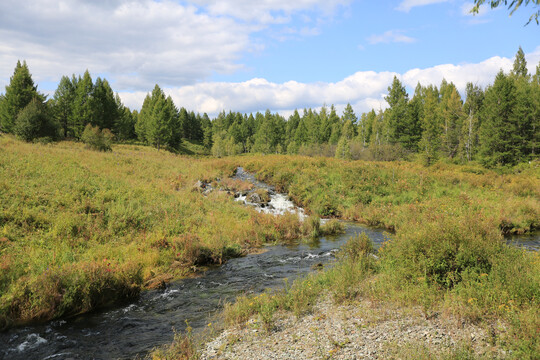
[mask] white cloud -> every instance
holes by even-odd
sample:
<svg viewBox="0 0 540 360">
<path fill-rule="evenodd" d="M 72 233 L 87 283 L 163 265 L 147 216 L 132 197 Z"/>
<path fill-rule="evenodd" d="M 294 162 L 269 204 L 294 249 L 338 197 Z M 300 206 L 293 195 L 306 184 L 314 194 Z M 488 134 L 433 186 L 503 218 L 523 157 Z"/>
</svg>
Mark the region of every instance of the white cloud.
<svg viewBox="0 0 540 360">
<path fill-rule="evenodd" d="M 414 38 L 404 35 L 402 30 L 389 30 L 382 34 L 368 36 L 367 40 L 370 44 L 387 43 L 412 43 L 416 41 Z"/>
<path fill-rule="evenodd" d="M 405 12 L 408 12 L 414 7 L 429 5 L 439 3 L 447 2 L 449 0 L 403 0 L 398 6 L 396 9 L 397 10 Z"/>
<path fill-rule="evenodd" d="M 0 7 L 0 36 L 2 43 L 0 50 L 0 68 L 12 69 L 17 59 L 26 59 L 38 81 L 58 81 L 61 75 L 79 74 L 88 68 L 92 73 L 114 74 L 115 88 L 150 88 L 155 82 L 171 85 L 180 85 L 192 83 L 215 72 L 226 73 L 236 70 L 242 65 L 236 63 L 241 52 L 249 48 L 250 26 L 239 24 L 230 18 L 220 17 L 216 18 L 200 12 L 195 6 L 183 5 L 167 0 L 159 2 L 144 0 L 130 2 L 122 0 L 97 2 L 86 2 L 79 0 L 68 2 L 3 0 Z"/>
<path fill-rule="evenodd" d="M 260 51 L 263 45 L 251 35 L 265 29 L 276 24 L 288 25 L 292 16 L 301 15 L 331 16 L 338 7 L 348 4 L 351 0 L 301 0 L 297 1 L 271 0 L 254 1 L 248 0 L 224 0 L 219 2 L 207 0 L 72 0 L 68 1 L 46 0 L 1 0 L 0 8 L 0 69 L 4 69 L 0 75 L 0 85 L 6 84 L 18 59 L 26 59 L 37 83 L 58 82 L 62 75 L 81 74 L 88 68 L 92 73 L 107 76 L 116 90 L 147 90 L 157 83 L 166 86 L 182 86 L 202 81 L 214 73 L 228 74 L 244 67 L 239 61 L 244 53 Z M 320 31 L 317 27 L 319 18 L 315 18 L 312 26 L 301 26 L 293 30 L 296 37 L 315 35 Z"/>
<path fill-rule="evenodd" d="M 295 108 L 302 109 L 306 107 L 318 108 L 324 104 L 334 104 L 340 112 L 350 102 L 357 114 L 373 109 L 383 109 L 387 107 L 384 97 L 394 76 L 398 76 L 407 87 L 411 96 L 418 82 L 425 86 L 432 84 L 439 86 L 443 78 L 454 83 L 463 97 L 467 81 L 483 87 L 491 84 L 500 69 L 508 73 L 512 69 L 513 59 L 495 56 L 479 63 L 454 65 L 445 64 L 423 69 L 412 69 L 402 74 L 391 72 L 376 72 L 370 71 L 358 72 L 338 82 L 303 83 L 292 81 L 279 84 L 258 78 L 239 83 L 207 82 L 176 88 L 164 88 L 165 92 L 173 98 L 177 106 L 182 106 L 190 110 L 215 116 L 222 110 L 247 113 L 266 110 L 277 111 L 283 115 L 290 115 Z M 133 108 L 140 108 L 146 92 L 120 93 L 124 103 Z M 533 73 L 540 60 L 540 46 L 534 51 L 526 55 L 529 71 Z"/>
</svg>

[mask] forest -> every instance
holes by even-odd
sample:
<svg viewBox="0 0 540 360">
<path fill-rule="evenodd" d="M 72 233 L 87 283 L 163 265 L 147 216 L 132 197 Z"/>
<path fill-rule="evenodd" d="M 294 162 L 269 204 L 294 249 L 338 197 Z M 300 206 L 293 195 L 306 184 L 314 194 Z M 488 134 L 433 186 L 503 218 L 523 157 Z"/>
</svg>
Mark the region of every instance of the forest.
<svg viewBox="0 0 540 360">
<path fill-rule="evenodd" d="M 10 82 L 0 100 L 0 131 L 14 134 L 26 141 L 55 141 L 63 138 L 87 141 L 92 138 L 98 142 L 139 143 L 183 153 L 185 140 L 202 145 L 207 153 L 220 157 L 247 153 L 327 156 L 347 159 L 384 160 L 417 159 L 427 165 L 443 159 L 456 163 L 478 161 L 488 167 L 505 167 L 536 159 L 538 150 L 540 117 L 540 63 L 536 68 L 535 74 L 529 74 L 521 46 L 516 54 L 512 71 L 507 74 L 500 70 L 492 84 L 483 89 L 472 83 L 466 84 L 466 92 L 463 97 L 454 84 L 443 79 L 439 86 L 418 84 L 411 98 L 402 82 L 396 76 L 388 88 L 386 109 L 376 109 L 357 115 L 349 103 L 340 116 L 334 106 L 323 105 L 318 111 L 310 108 L 295 111 L 288 119 L 270 111 L 247 114 L 223 111 L 214 119 L 179 106 L 157 85 L 145 98 L 140 111 L 133 111 L 123 105 L 119 95 L 114 93 L 108 81 L 99 77 L 94 81 L 87 70 L 82 76 L 63 76 L 53 96 L 49 99 L 37 90 L 26 63 L 18 62 Z M 105 144 L 99 147 L 105 150 L 111 147 Z"/>
</svg>

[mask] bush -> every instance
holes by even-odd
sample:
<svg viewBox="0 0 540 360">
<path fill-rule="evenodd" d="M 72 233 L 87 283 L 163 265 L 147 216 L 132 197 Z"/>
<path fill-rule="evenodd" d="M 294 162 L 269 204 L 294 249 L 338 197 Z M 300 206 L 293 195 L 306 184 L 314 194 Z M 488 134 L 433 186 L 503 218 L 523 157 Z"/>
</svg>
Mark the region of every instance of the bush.
<svg viewBox="0 0 540 360">
<path fill-rule="evenodd" d="M 81 138 L 82 142 L 86 144 L 90 148 L 95 150 L 104 151 L 112 151 L 112 141 L 114 136 L 109 129 L 105 129 L 101 130 L 96 125 L 95 127 L 90 124 L 88 124 L 85 128 Z"/>
<path fill-rule="evenodd" d="M 22 110 L 21 110 L 16 119 L 14 131 L 17 136 L 26 141 L 30 141 L 41 138 L 48 138 L 53 140 L 58 137 L 59 127 L 50 116 L 46 105 L 36 98 L 35 98 Z"/>
<path fill-rule="evenodd" d="M 355 261 L 370 254 L 374 252 L 374 247 L 372 242 L 365 232 L 352 236 L 348 241 L 342 248 L 339 255 L 342 258 L 348 259 L 352 261 Z"/>
</svg>

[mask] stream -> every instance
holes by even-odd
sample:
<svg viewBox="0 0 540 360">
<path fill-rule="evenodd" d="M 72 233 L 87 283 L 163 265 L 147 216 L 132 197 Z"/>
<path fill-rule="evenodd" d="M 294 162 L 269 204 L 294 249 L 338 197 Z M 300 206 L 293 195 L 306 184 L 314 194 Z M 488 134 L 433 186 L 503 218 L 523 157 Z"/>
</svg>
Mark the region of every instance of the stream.
<svg viewBox="0 0 540 360">
<path fill-rule="evenodd" d="M 188 278 L 170 283 L 166 289 L 146 291 L 135 301 L 126 305 L 98 311 L 68 319 L 14 328 L 0 334 L 0 359 L 129 359 L 138 355 L 143 357 L 156 346 L 171 343 L 174 335 L 173 329 L 184 332 L 187 320 L 194 331 L 204 329 L 213 315 L 221 309 L 226 301 L 233 301 L 239 295 L 246 293 L 260 293 L 266 289 L 283 287 L 285 279 L 292 280 L 311 271 L 313 266 L 333 260 L 335 251 L 356 233 L 366 232 L 377 248 L 384 241 L 383 230 L 370 229 L 354 223 L 346 223 L 346 232 L 338 236 L 322 237 L 311 242 L 292 245 L 268 246 L 264 252 L 230 260 L 220 267 L 208 271 L 196 278 Z M 270 202 L 263 207 L 255 207 L 261 212 L 280 214 L 289 211 L 304 217 L 303 209 L 297 208 L 285 195 L 276 193 L 273 187 L 255 180 L 253 176 L 240 168 L 235 177 L 255 183 L 256 187 L 267 189 L 271 196 Z M 248 206 L 257 206 L 245 200 L 245 196 L 240 196 L 235 200 L 244 202 Z"/>
<path fill-rule="evenodd" d="M 226 301 L 233 301 L 238 295 L 246 293 L 259 293 L 269 288 L 278 288 L 284 286 L 284 279 L 292 280 L 311 271 L 315 264 L 331 262 L 337 249 L 356 233 L 366 232 L 378 249 L 384 240 L 383 230 L 367 228 L 355 223 L 346 222 L 346 233 L 336 236 L 322 237 L 309 243 L 300 243 L 293 245 L 268 246 L 264 252 L 230 260 L 220 267 L 207 271 L 199 277 L 184 279 L 170 283 L 166 289 L 146 291 L 141 294 L 139 299 L 129 304 L 82 315 L 69 319 L 11 329 L 0 334 L 0 359 L 129 359 L 138 355 L 143 357 L 156 346 L 171 343 L 174 335 L 173 330 L 185 331 L 187 320 L 194 331 L 204 329 L 214 314 L 218 312 Z M 303 209 L 295 207 L 286 195 L 276 193 L 272 187 L 255 180 L 253 176 L 239 168 L 236 177 L 267 189 L 272 197 L 269 204 L 256 209 L 269 213 L 281 214 L 287 211 L 294 212 L 303 217 Z M 524 243 L 538 251 L 540 240 L 537 236 Z M 255 207 L 241 195 L 236 200 Z"/>
</svg>

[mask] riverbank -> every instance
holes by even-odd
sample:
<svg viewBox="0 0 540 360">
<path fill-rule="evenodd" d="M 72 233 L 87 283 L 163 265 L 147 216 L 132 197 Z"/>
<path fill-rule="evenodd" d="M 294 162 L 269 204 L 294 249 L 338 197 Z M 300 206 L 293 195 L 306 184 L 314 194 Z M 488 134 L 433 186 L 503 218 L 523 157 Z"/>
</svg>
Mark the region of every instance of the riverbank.
<svg viewBox="0 0 540 360">
<path fill-rule="evenodd" d="M 135 299 L 146 289 L 164 286 L 166 282 L 204 271 L 209 266 L 222 264 L 231 258 L 241 256 L 264 245 L 287 242 L 310 234 L 314 230 L 304 226 L 296 215 L 275 217 L 240 205 L 226 191 L 233 192 L 245 185 L 240 181 L 227 181 L 238 164 L 217 159 L 197 159 L 139 146 L 115 145 L 112 152 L 98 152 L 89 150 L 79 143 L 29 144 L 8 136 L 0 136 L 0 330 L 16 325 L 73 316 Z M 226 189 L 203 195 L 194 186 L 199 181 Z"/>
<path fill-rule="evenodd" d="M 272 327 L 268 330 L 260 324 L 257 318 L 252 318 L 243 326 L 238 326 L 227 329 L 214 339 L 203 346 L 198 355 L 201 360 L 222 359 L 363 359 L 428 359 L 439 358 L 456 359 L 471 358 L 500 359 L 508 357 L 506 351 L 495 344 L 505 329 L 501 324 L 478 325 L 467 322 L 448 314 L 438 314 L 428 319 L 419 307 L 405 308 L 366 299 L 360 299 L 343 304 L 335 304 L 331 299 L 331 293 L 322 296 L 309 315 L 297 318 L 285 312 L 277 314 Z"/>
<path fill-rule="evenodd" d="M 277 156 L 244 159 L 243 164 L 261 180 L 274 185 L 312 213 L 355 220 L 396 230 L 391 239 L 380 249 L 375 260 L 365 237 L 353 238 L 350 245 L 345 247 L 345 258 L 334 267 L 320 273 L 311 275 L 276 294 L 268 293 L 262 296 L 242 296 L 225 309 L 224 317 L 229 326 L 241 326 L 253 319 L 269 331 L 282 311 L 289 317 L 310 315 L 321 294 L 331 293 L 337 303 L 367 299 L 372 302 L 401 309 L 420 309 L 427 320 L 441 315 L 490 330 L 497 323 L 505 329 L 504 333 L 491 335 L 491 346 L 501 350 L 500 357 L 519 359 L 535 359 L 540 352 L 540 257 L 538 253 L 507 246 L 502 234 L 531 232 L 538 228 L 540 216 L 540 168 L 534 163 L 520 172 L 503 174 L 472 166 L 438 165 L 428 168 L 408 163 L 377 163 Z M 454 356 L 452 352 L 435 356 L 445 358 L 483 358 L 482 352 L 468 349 L 466 355 Z M 414 345 L 410 358 L 429 357 L 421 344 Z M 250 344 L 246 347 L 258 349 L 254 338 L 246 338 Z M 294 324 L 288 323 L 295 333 Z"/>
</svg>

